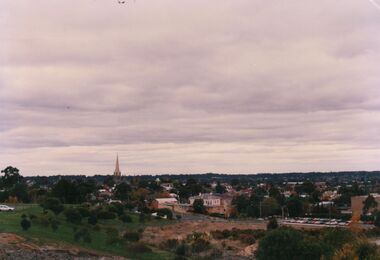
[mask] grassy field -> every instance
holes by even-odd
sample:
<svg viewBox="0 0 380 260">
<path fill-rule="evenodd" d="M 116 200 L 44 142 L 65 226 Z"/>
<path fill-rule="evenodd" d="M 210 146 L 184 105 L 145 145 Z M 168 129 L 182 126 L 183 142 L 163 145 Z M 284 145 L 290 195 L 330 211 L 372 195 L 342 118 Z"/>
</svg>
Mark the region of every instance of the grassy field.
<svg viewBox="0 0 380 260">
<path fill-rule="evenodd" d="M 169 223 L 165 220 L 155 220 L 151 221 L 146 224 L 139 223 L 136 215 L 131 214 L 133 221 L 132 223 L 123 223 L 117 219 L 113 220 L 104 220 L 97 222 L 100 229 L 99 231 L 95 231 L 92 227 L 83 221 L 85 224 L 77 226 L 66 221 L 62 213 L 56 218 L 59 220 L 60 224 L 57 231 L 53 231 L 52 227 L 45 227 L 39 224 L 32 224 L 32 227 L 28 231 L 23 231 L 20 225 L 21 217 L 24 213 L 26 215 L 33 214 L 38 216 L 42 214 L 42 209 L 37 205 L 17 205 L 15 212 L 0 212 L 0 232 L 14 233 L 23 236 L 29 241 L 39 244 L 50 243 L 58 243 L 62 245 L 71 245 L 97 251 L 108 254 L 124 256 L 135 259 L 168 259 L 173 258 L 169 253 L 155 250 L 151 253 L 135 254 L 126 248 L 125 243 L 118 243 L 110 245 L 106 243 L 106 234 L 105 229 L 108 227 L 113 227 L 121 232 L 125 230 L 138 230 L 139 228 L 143 228 L 147 225 L 164 225 Z M 74 240 L 74 230 L 75 226 L 78 228 L 87 227 L 90 233 L 92 241 L 91 243 L 78 242 Z"/>
</svg>

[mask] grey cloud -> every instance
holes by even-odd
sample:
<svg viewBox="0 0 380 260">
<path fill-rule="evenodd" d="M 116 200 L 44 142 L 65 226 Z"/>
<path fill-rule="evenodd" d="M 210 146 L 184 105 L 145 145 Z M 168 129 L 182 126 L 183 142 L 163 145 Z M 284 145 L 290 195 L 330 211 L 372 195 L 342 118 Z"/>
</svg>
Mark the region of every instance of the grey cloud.
<svg viewBox="0 0 380 260">
<path fill-rule="evenodd" d="M 238 1 L 137 1 L 127 6 L 121 6 L 109 1 L 57 1 L 37 0 L 30 3 L 22 3 L 6 0 L 0 4 L 0 33 L 4 36 L 0 50 L 0 156 L 11 163 L 20 164 L 30 172 L 36 169 L 43 171 L 77 169 L 92 161 L 96 166 L 105 170 L 117 149 L 130 160 L 135 170 L 154 171 L 178 170 L 255 171 L 326 170 L 348 167 L 370 169 L 377 165 L 375 159 L 379 152 L 379 121 L 380 95 L 378 71 L 379 63 L 379 12 L 364 1 L 321 1 L 315 2 L 295 0 L 285 2 L 244 0 Z M 346 163 L 354 158 L 358 159 L 356 163 Z M 253 163 L 251 157 L 258 158 Z"/>
</svg>

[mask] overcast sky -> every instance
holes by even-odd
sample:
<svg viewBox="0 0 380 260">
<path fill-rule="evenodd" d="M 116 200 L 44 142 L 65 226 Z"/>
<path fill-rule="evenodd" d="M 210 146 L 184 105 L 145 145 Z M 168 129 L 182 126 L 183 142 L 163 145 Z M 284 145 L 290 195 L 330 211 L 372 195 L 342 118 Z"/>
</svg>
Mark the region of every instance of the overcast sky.
<svg viewBox="0 0 380 260">
<path fill-rule="evenodd" d="M 119 153 L 122 174 L 167 173 L 200 173 L 205 172 L 240 173 L 307 171 L 380 170 L 380 8 L 367 0 L 289 0 L 285 1 L 265 0 L 131 0 L 122 5 L 112 0 L 38 0 L 28 1 L 0 0 L 0 168 L 10 165 L 20 168 L 22 175 L 75 174 L 113 174 L 115 157 Z"/>
</svg>

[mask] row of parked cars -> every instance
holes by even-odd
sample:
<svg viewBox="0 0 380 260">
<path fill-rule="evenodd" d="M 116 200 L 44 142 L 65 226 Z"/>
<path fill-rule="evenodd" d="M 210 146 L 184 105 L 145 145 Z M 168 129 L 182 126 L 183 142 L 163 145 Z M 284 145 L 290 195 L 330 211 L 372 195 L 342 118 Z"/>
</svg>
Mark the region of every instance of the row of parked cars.
<svg viewBox="0 0 380 260">
<path fill-rule="evenodd" d="M 294 224 L 304 224 L 317 225 L 336 226 L 345 226 L 349 225 L 351 221 L 345 221 L 341 219 L 333 219 L 313 218 L 288 218 L 283 220 L 283 223 Z"/>
</svg>

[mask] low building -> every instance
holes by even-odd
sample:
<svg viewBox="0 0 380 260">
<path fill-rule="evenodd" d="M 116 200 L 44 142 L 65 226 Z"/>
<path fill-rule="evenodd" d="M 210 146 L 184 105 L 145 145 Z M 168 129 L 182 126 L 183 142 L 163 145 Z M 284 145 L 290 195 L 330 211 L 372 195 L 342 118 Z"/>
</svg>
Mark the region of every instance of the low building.
<svg viewBox="0 0 380 260">
<path fill-rule="evenodd" d="M 173 183 L 163 183 L 160 185 L 164 190 L 169 191 L 170 191 L 174 188 Z"/>
<path fill-rule="evenodd" d="M 157 209 L 166 208 L 173 210 L 174 206 L 178 204 L 178 200 L 175 198 L 157 198 L 152 201 L 151 206 L 153 209 Z"/>
<path fill-rule="evenodd" d="M 197 196 L 190 197 L 189 199 L 190 205 L 193 205 L 194 201 L 198 199 L 204 200 L 203 201 L 203 203 L 209 214 L 210 214 L 214 213 L 223 215 L 227 217 L 229 217 L 232 211 L 232 200 L 234 196 L 235 195 L 227 193 L 221 194 L 216 194 L 208 193 L 206 194 L 201 194 Z"/>
</svg>

